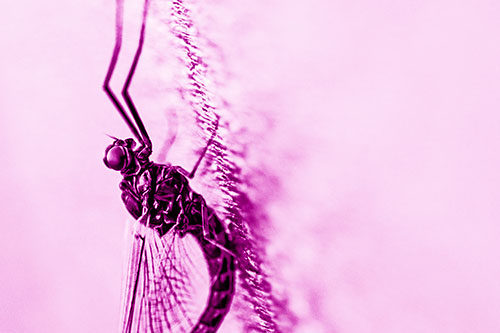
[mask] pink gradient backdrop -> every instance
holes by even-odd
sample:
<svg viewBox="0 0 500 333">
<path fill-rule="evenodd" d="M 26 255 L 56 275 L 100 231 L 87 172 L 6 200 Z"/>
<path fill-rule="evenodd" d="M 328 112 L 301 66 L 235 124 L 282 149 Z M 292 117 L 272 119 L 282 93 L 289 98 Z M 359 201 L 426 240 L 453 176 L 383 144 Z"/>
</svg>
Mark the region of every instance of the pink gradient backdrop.
<svg viewBox="0 0 500 333">
<path fill-rule="evenodd" d="M 224 0 L 199 2 L 199 9 L 210 14 L 201 25 L 221 48 L 232 83 L 225 95 L 237 109 L 244 109 L 249 134 L 254 136 L 250 162 L 277 176 L 282 190 L 268 201 L 267 210 L 271 218 L 268 253 L 277 280 L 282 282 L 298 320 L 297 332 L 500 332 L 500 174 L 500 96 L 500 5 L 495 1 L 344 1 Z M 7 1 L 0 12 L 0 129 L 2 230 L 0 234 L 0 332 L 114 332 L 118 327 L 124 225 L 128 217 L 119 197 L 118 175 L 107 170 L 102 163 L 103 150 L 110 141 L 103 133 L 125 136 L 129 134 L 100 89 L 113 43 L 114 1 L 58 1 Z"/>
</svg>

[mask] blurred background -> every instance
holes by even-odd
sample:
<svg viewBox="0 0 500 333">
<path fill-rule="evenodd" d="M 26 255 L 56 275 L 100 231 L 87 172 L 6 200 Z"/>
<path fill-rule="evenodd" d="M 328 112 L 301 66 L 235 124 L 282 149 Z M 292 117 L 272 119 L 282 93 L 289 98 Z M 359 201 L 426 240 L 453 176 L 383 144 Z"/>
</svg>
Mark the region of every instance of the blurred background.
<svg viewBox="0 0 500 333">
<path fill-rule="evenodd" d="M 248 169 L 263 171 L 262 192 L 256 198 L 267 217 L 261 233 L 266 235 L 267 265 L 296 318 L 295 332 L 498 332 L 500 328 L 500 210 L 499 201 L 500 77 L 500 3 L 493 1 L 380 1 L 186 0 L 204 42 L 202 50 L 211 60 L 217 95 L 231 103 L 226 120 L 245 137 Z M 118 331 L 123 257 L 123 235 L 128 215 L 120 199 L 119 175 L 103 167 L 103 151 L 111 141 L 104 133 L 124 138 L 131 135 L 101 89 L 114 41 L 114 1 L 18 1 L 4 1 L 0 15 L 3 30 L 0 34 L 0 201 L 2 228 L 0 235 L 0 327 L 1 332 L 111 332 Z M 160 0 L 154 0 L 144 65 L 140 65 L 132 93 L 144 109 L 151 110 L 144 121 L 160 143 L 163 129 L 174 124 L 167 111 L 179 102 L 157 104 L 159 97 L 175 96 L 176 71 L 154 71 L 160 65 L 167 69 L 169 38 L 162 28 Z M 170 155 L 174 164 L 190 165 L 194 159 L 189 132 L 196 126 L 180 116 L 177 139 Z"/>
</svg>

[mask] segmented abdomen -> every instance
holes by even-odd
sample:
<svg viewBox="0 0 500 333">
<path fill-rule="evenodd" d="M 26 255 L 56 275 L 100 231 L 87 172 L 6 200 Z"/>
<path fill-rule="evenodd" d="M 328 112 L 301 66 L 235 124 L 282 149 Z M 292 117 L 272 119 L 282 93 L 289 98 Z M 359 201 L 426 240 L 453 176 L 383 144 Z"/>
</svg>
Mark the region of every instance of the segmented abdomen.
<svg viewBox="0 0 500 333">
<path fill-rule="evenodd" d="M 203 235 L 203 227 L 189 232 L 196 237 L 201 247 L 208 265 L 211 282 L 210 283 L 210 291 L 207 305 L 198 322 L 191 332 L 216 332 L 219 327 L 228 313 L 231 305 L 234 294 L 235 282 L 235 257 L 230 253 L 231 249 L 230 242 L 221 222 L 209 207 L 204 206 L 207 210 L 207 217 L 208 235 Z"/>
</svg>

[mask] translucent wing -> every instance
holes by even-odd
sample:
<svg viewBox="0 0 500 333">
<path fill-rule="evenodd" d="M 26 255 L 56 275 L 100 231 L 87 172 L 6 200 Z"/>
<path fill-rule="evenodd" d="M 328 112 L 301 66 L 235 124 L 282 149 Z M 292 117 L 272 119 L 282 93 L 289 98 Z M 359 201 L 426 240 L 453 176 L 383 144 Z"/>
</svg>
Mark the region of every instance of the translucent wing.
<svg viewBox="0 0 500 333">
<path fill-rule="evenodd" d="M 122 332 L 190 332 L 198 320 L 206 304 L 209 290 L 209 278 L 207 264 L 197 240 L 189 234 L 181 238 L 174 228 L 160 238 L 157 232 L 133 220 L 129 233 L 130 237 L 130 245 L 128 265 L 123 298 L 122 319 Z"/>
</svg>

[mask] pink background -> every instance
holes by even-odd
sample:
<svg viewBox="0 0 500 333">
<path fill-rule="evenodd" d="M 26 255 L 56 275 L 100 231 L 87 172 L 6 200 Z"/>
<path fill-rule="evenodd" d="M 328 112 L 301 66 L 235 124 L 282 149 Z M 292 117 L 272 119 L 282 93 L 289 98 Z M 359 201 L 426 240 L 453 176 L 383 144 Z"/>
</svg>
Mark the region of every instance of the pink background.
<svg viewBox="0 0 500 333">
<path fill-rule="evenodd" d="M 297 332 L 500 332 L 500 205 L 500 153 L 500 96 L 500 6 L 497 1 L 344 1 L 224 0 L 189 2 L 201 10 L 200 29 L 217 42 L 224 57 L 224 70 L 231 74 L 231 86 L 224 91 L 236 110 L 240 110 L 253 143 L 249 163 L 275 175 L 282 189 L 266 203 L 270 221 L 268 256 L 298 318 Z M 0 235 L 0 332 L 112 332 L 118 329 L 124 227 L 128 217 L 118 191 L 119 175 L 104 168 L 102 154 L 110 139 L 103 134 L 130 135 L 100 88 L 113 46 L 114 1 L 6 1 L 0 11 L 0 145 L 1 161 L 0 184 L 2 227 Z"/>
</svg>

